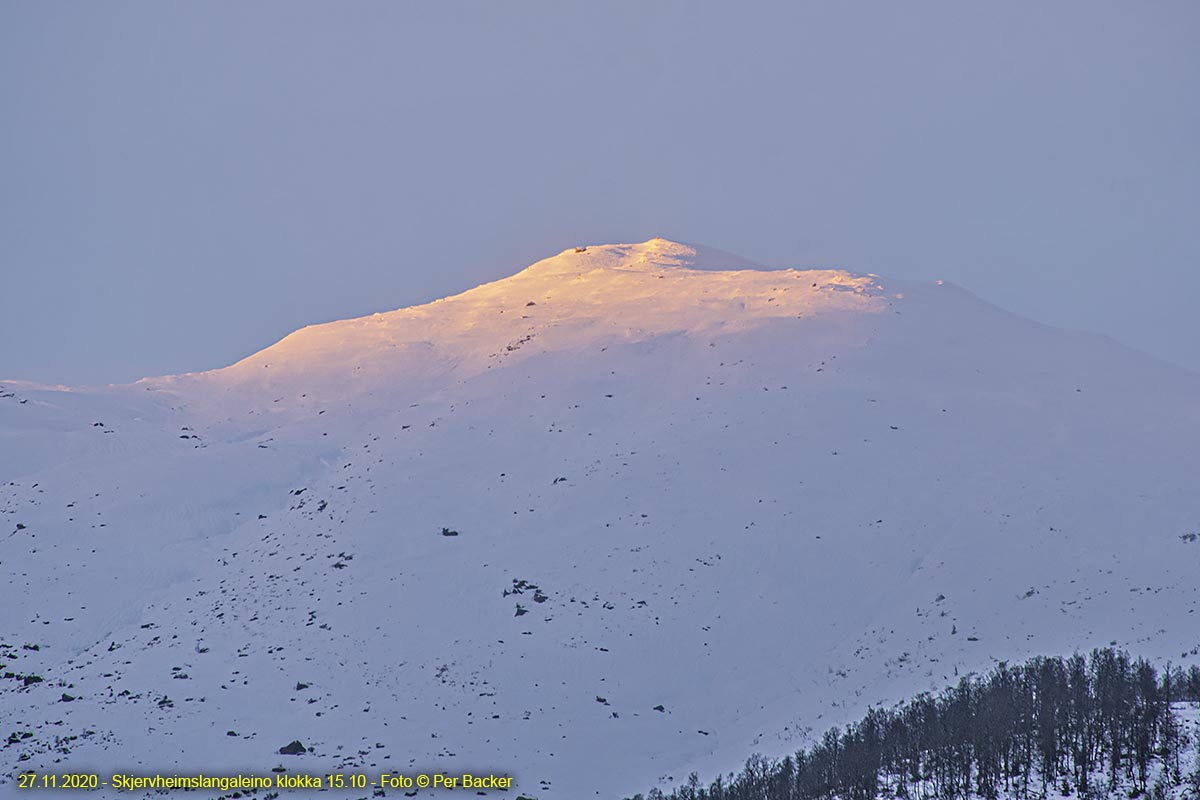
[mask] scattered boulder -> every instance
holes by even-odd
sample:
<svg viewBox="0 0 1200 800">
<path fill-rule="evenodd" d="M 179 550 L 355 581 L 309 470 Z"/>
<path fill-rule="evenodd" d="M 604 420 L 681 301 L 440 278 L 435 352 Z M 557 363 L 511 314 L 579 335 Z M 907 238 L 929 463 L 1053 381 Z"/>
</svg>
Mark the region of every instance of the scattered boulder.
<svg viewBox="0 0 1200 800">
<path fill-rule="evenodd" d="M 298 740 L 293 740 L 292 742 L 280 748 L 278 752 L 284 755 L 300 755 L 308 752 L 307 748 Z"/>
</svg>

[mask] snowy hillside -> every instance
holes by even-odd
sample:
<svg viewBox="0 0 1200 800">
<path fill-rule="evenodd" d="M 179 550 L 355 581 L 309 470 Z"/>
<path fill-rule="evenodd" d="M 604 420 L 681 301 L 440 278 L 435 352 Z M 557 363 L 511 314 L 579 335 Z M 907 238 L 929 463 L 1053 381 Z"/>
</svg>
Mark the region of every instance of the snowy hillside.
<svg viewBox="0 0 1200 800">
<path fill-rule="evenodd" d="M 663 240 L 568 250 L 506 279 L 422 306 L 304 329 L 229 368 L 91 390 L 0 381 L 0 664 L 0 781 L 47 767 L 172 774 L 331 770 L 511 773 L 517 785 L 506 797 L 611 798 L 737 768 L 750 751 L 779 755 L 880 702 L 891 703 L 1003 661 L 1111 644 L 1186 667 L 1200 660 L 1200 378 L 1097 337 L 1060 331 L 1005 313 L 950 285 L 917 284 L 835 271 L 765 270 L 732 256 Z M 312 752 L 279 755 L 295 739 Z"/>
</svg>

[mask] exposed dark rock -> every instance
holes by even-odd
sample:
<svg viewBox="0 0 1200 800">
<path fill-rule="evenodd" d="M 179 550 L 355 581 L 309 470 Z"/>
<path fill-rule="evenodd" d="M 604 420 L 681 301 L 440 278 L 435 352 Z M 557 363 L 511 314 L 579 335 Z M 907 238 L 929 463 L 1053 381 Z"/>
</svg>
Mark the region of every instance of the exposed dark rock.
<svg viewBox="0 0 1200 800">
<path fill-rule="evenodd" d="M 303 744 L 298 740 L 294 740 L 290 743 L 280 748 L 278 752 L 285 755 L 298 755 L 306 753 L 307 750 Z"/>
</svg>

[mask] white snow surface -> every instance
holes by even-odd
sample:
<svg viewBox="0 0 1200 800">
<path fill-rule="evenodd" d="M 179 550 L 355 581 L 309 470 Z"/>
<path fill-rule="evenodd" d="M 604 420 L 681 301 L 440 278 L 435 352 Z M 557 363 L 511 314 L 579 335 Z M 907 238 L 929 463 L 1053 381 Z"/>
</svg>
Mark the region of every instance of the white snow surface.
<svg viewBox="0 0 1200 800">
<path fill-rule="evenodd" d="M 1112 644 L 1187 668 L 1200 655 L 1200 464 L 1200 377 L 1098 337 L 1050 328 L 1004 312 L 951 285 L 912 283 L 834 270 L 769 270 L 717 251 L 661 240 L 567 250 L 509 278 L 421 306 L 303 329 L 229 368 L 97 389 L 0 384 L 0 671 L 44 680 L 0 679 L 0 793 L 24 770 L 207 774 L 350 771 L 511 773 L 517 789 L 495 797 L 610 798 L 737 769 L 750 752 L 781 756 L 877 704 L 891 704 L 997 663 Z M 277 750 L 296 738 L 313 752 L 288 757 Z"/>
</svg>

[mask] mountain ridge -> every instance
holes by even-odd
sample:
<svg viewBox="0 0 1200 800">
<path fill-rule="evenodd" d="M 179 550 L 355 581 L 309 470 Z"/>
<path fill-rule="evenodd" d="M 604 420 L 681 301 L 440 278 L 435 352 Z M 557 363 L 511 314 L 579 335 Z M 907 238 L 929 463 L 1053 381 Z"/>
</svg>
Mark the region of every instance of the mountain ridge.
<svg viewBox="0 0 1200 800">
<path fill-rule="evenodd" d="M 310 374 L 320 373 L 326 385 L 338 383 L 347 391 L 376 391 L 406 373 L 471 376 L 507 360 L 521 360 L 531 352 L 568 351 L 606 343 L 644 340 L 665 334 L 714 335 L 761 325 L 780 318 L 844 312 L 880 312 L 887 299 L 876 276 L 856 276 L 841 270 L 765 270 L 746 260 L 719 251 L 657 239 L 638 244 L 570 248 L 503 279 L 424 304 L 301 328 L 273 344 L 227 367 L 205 372 L 146 379 L 138 383 L 168 391 L 191 382 L 220 393 L 248 385 L 253 392 L 270 391 L 295 394 Z"/>
</svg>

